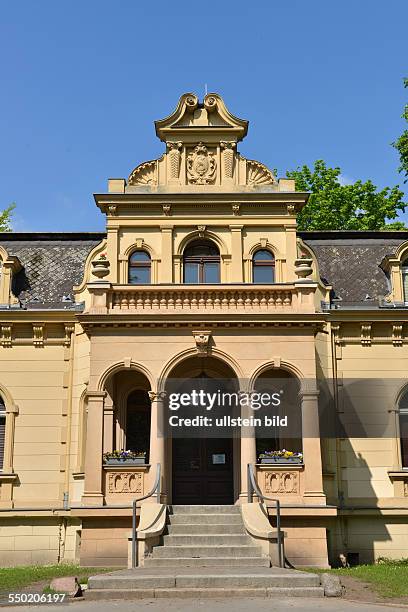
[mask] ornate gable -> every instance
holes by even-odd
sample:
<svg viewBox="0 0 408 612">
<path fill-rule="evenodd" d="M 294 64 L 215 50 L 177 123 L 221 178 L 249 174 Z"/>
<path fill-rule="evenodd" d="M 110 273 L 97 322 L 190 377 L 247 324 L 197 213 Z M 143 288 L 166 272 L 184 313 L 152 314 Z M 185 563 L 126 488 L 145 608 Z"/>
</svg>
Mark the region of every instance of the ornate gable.
<svg viewBox="0 0 408 612">
<path fill-rule="evenodd" d="M 157 137 L 166 144 L 166 151 L 160 159 L 142 163 L 133 170 L 127 182 L 127 187 L 167 187 L 167 189 L 206 186 L 216 186 L 231 189 L 246 186 L 252 188 L 276 186 L 277 182 L 271 171 L 260 162 L 248 160 L 238 153 L 237 144 L 247 135 L 248 121 L 238 118 L 229 112 L 223 100 L 218 94 L 209 93 L 201 103 L 195 94 L 188 93 L 182 95 L 174 112 L 166 118 L 155 122 Z"/>
</svg>

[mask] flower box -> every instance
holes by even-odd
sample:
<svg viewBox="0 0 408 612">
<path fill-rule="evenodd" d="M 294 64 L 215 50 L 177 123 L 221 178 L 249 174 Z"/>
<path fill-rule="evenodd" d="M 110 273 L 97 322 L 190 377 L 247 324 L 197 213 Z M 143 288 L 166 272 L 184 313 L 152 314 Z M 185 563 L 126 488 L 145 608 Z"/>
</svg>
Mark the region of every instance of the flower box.
<svg viewBox="0 0 408 612">
<path fill-rule="evenodd" d="M 142 456 L 141 457 L 129 458 L 108 458 L 104 459 L 104 465 L 113 466 L 127 466 L 146 465 L 146 458 Z"/>
<path fill-rule="evenodd" d="M 272 457 L 260 457 L 258 461 L 262 464 L 303 464 L 303 458 L 299 457 L 284 457 L 274 456 L 276 457 L 270 456 Z"/>
</svg>

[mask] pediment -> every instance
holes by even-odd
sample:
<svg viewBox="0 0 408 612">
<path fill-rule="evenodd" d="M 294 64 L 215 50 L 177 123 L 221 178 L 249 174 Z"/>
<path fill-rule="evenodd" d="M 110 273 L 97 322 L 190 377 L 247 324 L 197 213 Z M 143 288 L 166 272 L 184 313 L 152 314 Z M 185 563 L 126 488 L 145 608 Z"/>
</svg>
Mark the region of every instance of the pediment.
<svg viewBox="0 0 408 612">
<path fill-rule="evenodd" d="M 212 142 L 216 139 L 220 140 L 224 138 L 238 142 L 246 136 L 248 128 L 248 121 L 239 118 L 230 113 L 221 97 L 215 93 L 208 93 L 201 103 L 194 93 L 186 93 L 181 96 L 174 112 L 166 118 L 155 122 L 157 136 L 164 142 L 187 139 L 205 143 Z"/>
</svg>

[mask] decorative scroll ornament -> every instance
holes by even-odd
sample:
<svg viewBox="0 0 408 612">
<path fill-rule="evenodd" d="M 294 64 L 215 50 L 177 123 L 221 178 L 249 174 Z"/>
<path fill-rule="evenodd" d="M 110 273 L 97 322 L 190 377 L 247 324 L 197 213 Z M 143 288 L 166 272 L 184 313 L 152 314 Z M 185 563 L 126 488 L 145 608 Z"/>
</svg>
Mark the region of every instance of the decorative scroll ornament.
<svg viewBox="0 0 408 612">
<path fill-rule="evenodd" d="M 108 492 L 111 494 L 133 494 L 137 493 L 141 494 L 143 491 L 143 475 L 139 472 L 114 472 L 108 474 Z"/>
<path fill-rule="evenodd" d="M 255 186 L 256 185 L 266 185 L 275 184 L 276 181 L 271 171 L 263 164 L 257 161 L 253 160 L 246 160 L 247 174 L 247 184 Z"/>
<path fill-rule="evenodd" d="M 299 484 L 298 473 L 294 471 L 270 471 L 265 472 L 264 489 L 266 494 L 299 494 Z"/>
<path fill-rule="evenodd" d="M 216 172 L 216 161 L 212 152 L 208 152 L 207 148 L 203 143 L 199 143 L 194 149 L 194 151 L 189 153 L 187 161 L 187 169 L 188 179 L 191 184 L 200 184 L 202 185 L 211 183 L 214 181 Z"/>
<path fill-rule="evenodd" d="M 139 165 L 133 171 L 129 177 L 128 181 L 128 185 L 157 185 L 157 160 L 152 160 Z"/>
<path fill-rule="evenodd" d="M 209 345 L 212 333 L 211 331 L 205 331 L 202 330 L 198 331 L 194 331 L 192 332 L 196 345 L 196 347 L 199 353 L 207 353 L 209 349 Z"/>
</svg>

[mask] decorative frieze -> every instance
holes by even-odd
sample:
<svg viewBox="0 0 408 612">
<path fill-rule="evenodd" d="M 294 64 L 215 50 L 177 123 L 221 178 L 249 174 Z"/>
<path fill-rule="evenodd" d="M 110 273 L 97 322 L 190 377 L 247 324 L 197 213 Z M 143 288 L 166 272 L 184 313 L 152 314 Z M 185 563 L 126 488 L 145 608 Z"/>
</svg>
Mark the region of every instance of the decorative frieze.
<svg viewBox="0 0 408 612">
<path fill-rule="evenodd" d="M 393 324 L 392 329 L 392 342 L 394 346 L 402 346 L 403 344 L 402 335 L 403 325 L 401 324 Z"/>
<path fill-rule="evenodd" d="M 143 490 L 143 472 L 126 471 L 121 472 L 110 472 L 108 475 L 108 494 L 142 494 Z"/>
<path fill-rule="evenodd" d="M 273 471 L 264 471 L 264 492 L 266 495 L 273 494 L 299 494 L 299 475 L 298 471 L 281 470 Z"/>
</svg>

